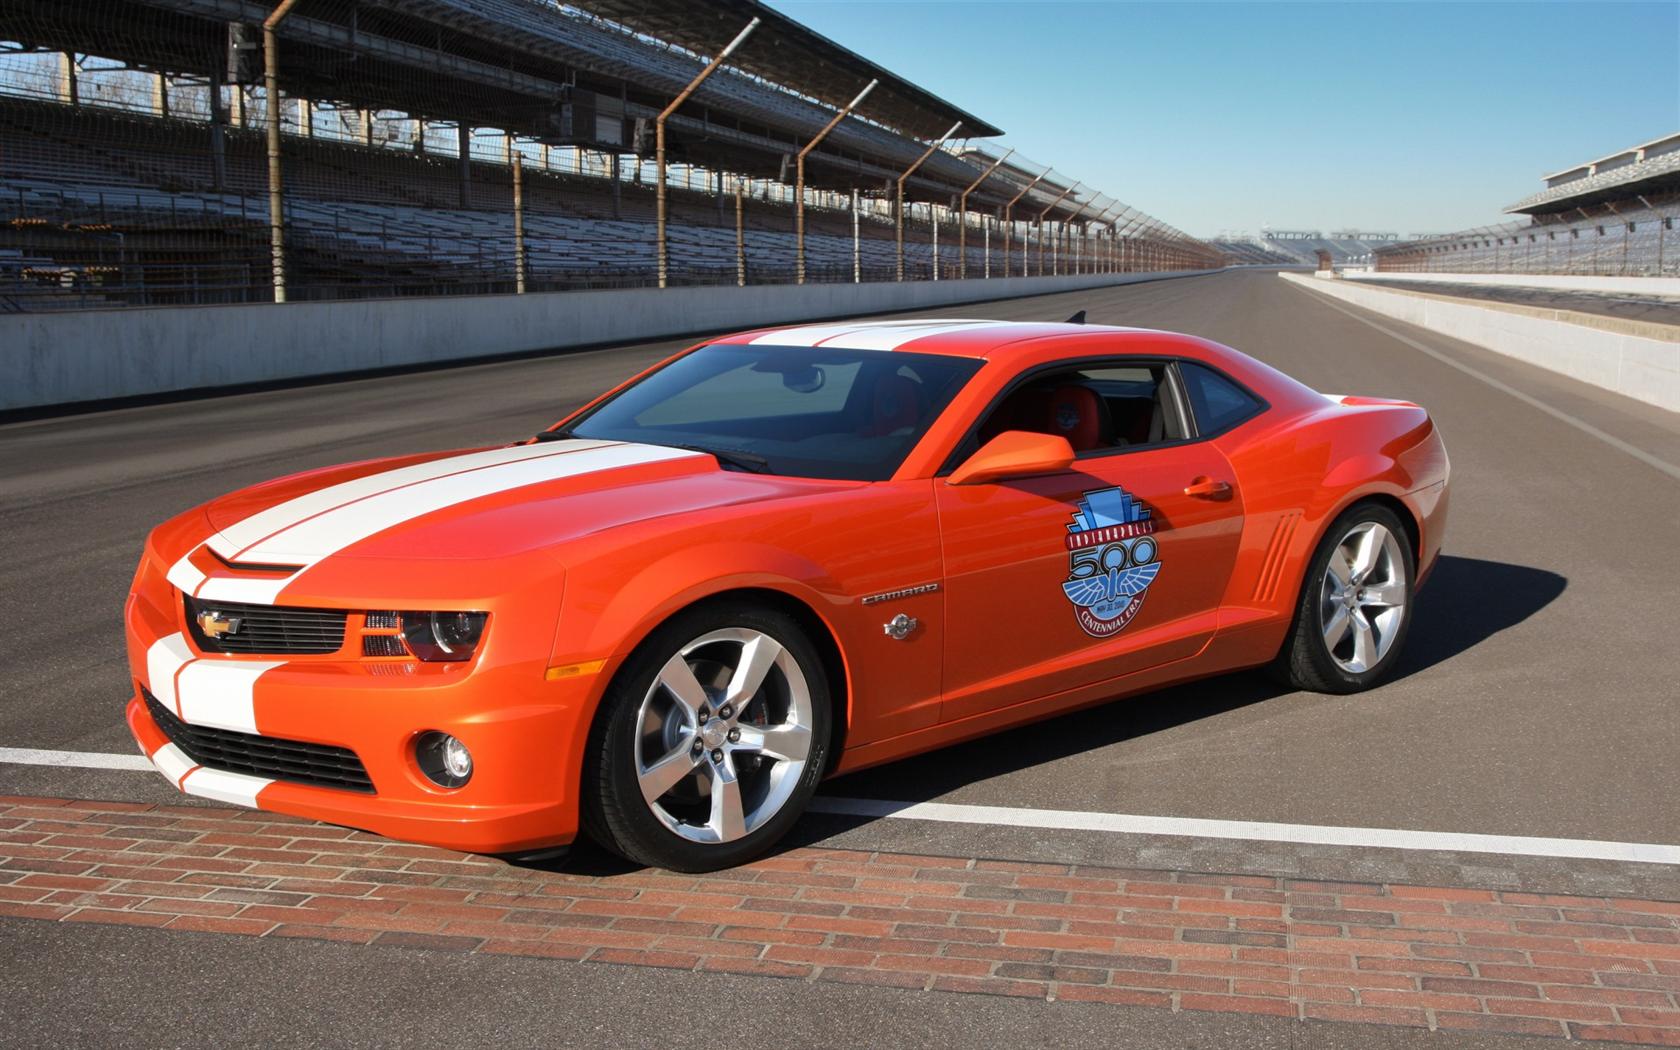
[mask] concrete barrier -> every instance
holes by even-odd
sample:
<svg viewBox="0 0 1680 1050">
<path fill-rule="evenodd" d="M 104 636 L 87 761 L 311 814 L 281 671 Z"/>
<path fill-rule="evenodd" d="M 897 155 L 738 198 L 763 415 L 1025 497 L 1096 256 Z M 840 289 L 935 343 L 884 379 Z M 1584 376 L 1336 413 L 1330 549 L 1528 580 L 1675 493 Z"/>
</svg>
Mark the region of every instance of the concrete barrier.
<svg viewBox="0 0 1680 1050">
<path fill-rule="evenodd" d="M 792 322 L 926 308 L 1182 277 L 1211 271 L 1002 278 L 988 280 L 608 290 L 509 295 L 119 309 L 0 315 L 0 411 L 475 359 L 501 355 L 650 340 Z"/>
<path fill-rule="evenodd" d="M 1657 297 L 1680 297 L 1680 278 L 1571 275 L 1474 274 L 1354 271 L 1349 270 L 1342 274 L 1346 279 L 1364 281 L 1401 284 L 1413 282 L 1499 287 L 1515 287 L 1614 294 L 1633 294 Z"/>
<path fill-rule="evenodd" d="M 1322 280 L 1282 273 L 1281 278 L 1318 293 L 1500 353 L 1671 411 L 1680 412 L 1680 328 L 1557 310 L 1453 298 L 1343 280 Z"/>
</svg>

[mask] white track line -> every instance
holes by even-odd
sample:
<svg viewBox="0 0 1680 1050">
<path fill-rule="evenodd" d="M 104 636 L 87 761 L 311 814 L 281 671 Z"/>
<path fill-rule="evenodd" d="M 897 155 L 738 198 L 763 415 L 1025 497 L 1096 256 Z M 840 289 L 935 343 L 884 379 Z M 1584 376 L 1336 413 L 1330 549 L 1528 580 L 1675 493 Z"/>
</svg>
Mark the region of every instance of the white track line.
<svg viewBox="0 0 1680 1050">
<path fill-rule="evenodd" d="M 1545 402 L 1423 343 L 1372 319 L 1332 299 L 1325 293 L 1313 297 L 1325 305 L 1373 328 L 1408 346 L 1481 381 L 1637 459 L 1675 479 L 1680 480 L 1680 467 L 1658 457 L 1575 416 Z"/>
<path fill-rule="evenodd" d="M 913 802 L 819 796 L 809 806 L 813 812 L 850 816 L 915 820 L 1002 827 L 1375 848 L 1464 852 L 1680 865 L 1680 846 L 1590 840 L 1273 823 L 1192 818 L 1156 817 L 1081 811 L 1036 809 L 930 802 Z M 0 763 L 79 768 L 150 771 L 154 768 L 147 758 L 135 755 L 28 749 L 0 748 Z"/>
<path fill-rule="evenodd" d="M 1259 841 L 1414 850 L 1437 850 L 1680 865 L 1680 846 L 1588 840 L 1309 825 L 1189 818 L 1139 816 L 1085 811 L 1050 810 L 928 802 L 915 803 L 853 798 L 817 797 L 810 806 L 813 811 L 843 815 L 920 820 L 1004 827 Z"/>
<path fill-rule="evenodd" d="M 80 752 L 56 750 L 5 748 L 0 746 L 0 763 L 76 768 L 152 771 L 154 767 L 147 757 L 140 755 Z"/>
</svg>

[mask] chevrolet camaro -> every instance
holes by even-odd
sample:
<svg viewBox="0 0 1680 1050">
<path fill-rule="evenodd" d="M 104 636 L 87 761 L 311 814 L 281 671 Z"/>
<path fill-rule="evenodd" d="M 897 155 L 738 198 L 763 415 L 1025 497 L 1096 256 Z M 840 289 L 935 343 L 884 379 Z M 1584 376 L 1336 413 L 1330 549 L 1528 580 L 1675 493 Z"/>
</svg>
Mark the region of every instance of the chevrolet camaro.
<svg viewBox="0 0 1680 1050">
<path fill-rule="evenodd" d="M 531 856 L 563 847 L 583 832 L 635 862 L 687 871 L 731 866 L 766 850 L 797 821 L 822 779 L 1188 679 L 1263 666 L 1295 688 L 1345 694 L 1371 687 L 1396 665 L 1420 587 L 1440 551 L 1448 501 L 1448 458 L 1430 415 L 1408 401 L 1322 394 L 1230 348 L 1187 335 L 1100 325 L 904 320 L 783 327 L 711 340 L 646 370 L 535 436 L 500 447 L 414 454 L 299 473 L 224 496 L 171 519 L 150 533 L 124 609 L 132 692 L 126 719 L 143 752 L 180 791 L 461 850 Z"/>
</svg>

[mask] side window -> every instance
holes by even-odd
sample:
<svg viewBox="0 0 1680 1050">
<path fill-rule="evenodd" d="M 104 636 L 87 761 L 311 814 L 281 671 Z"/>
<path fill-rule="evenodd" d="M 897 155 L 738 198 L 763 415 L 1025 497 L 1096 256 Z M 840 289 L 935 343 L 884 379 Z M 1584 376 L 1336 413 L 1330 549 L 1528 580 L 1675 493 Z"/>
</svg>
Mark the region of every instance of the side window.
<svg viewBox="0 0 1680 1050">
<path fill-rule="evenodd" d="M 1179 367 L 1185 390 L 1199 432 L 1205 434 L 1221 431 L 1246 419 L 1260 410 L 1262 404 L 1246 391 L 1210 368 L 1191 362 L 1181 362 Z"/>
<path fill-rule="evenodd" d="M 1098 453 L 1115 449 L 1145 446 L 1183 439 L 1188 431 L 1169 392 L 1166 364 L 1141 362 L 1133 363 L 1103 363 L 1040 374 L 1012 392 L 984 419 L 978 434 L 982 443 L 1005 431 L 1014 430 L 1053 434 L 1067 438 L 1077 454 Z"/>
</svg>

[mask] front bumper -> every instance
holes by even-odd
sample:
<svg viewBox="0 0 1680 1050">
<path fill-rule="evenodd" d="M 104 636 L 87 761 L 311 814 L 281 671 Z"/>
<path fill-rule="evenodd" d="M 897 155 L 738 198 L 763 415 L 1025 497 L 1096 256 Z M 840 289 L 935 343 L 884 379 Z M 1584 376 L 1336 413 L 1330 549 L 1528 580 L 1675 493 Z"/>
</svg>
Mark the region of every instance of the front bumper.
<svg viewBox="0 0 1680 1050">
<path fill-rule="evenodd" d="M 127 723 L 140 748 L 178 789 L 208 798 L 343 825 L 413 842 L 480 853 L 528 852 L 567 844 L 577 835 L 581 755 L 599 683 L 595 675 L 545 680 L 553 619 L 520 630 L 513 614 L 494 626 L 477 658 L 463 665 L 337 658 L 206 654 L 194 646 L 185 628 L 176 591 L 138 586 L 124 612 L 133 693 L 126 707 Z M 183 722 L 252 735 L 259 744 L 298 742 L 348 749 L 361 761 L 373 791 L 315 786 L 269 772 L 198 766 L 148 711 L 143 689 Z M 425 778 L 414 759 L 414 742 L 421 733 L 436 730 L 466 742 L 475 762 L 471 780 L 456 790 L 440 788 Z"/>
</svg>

